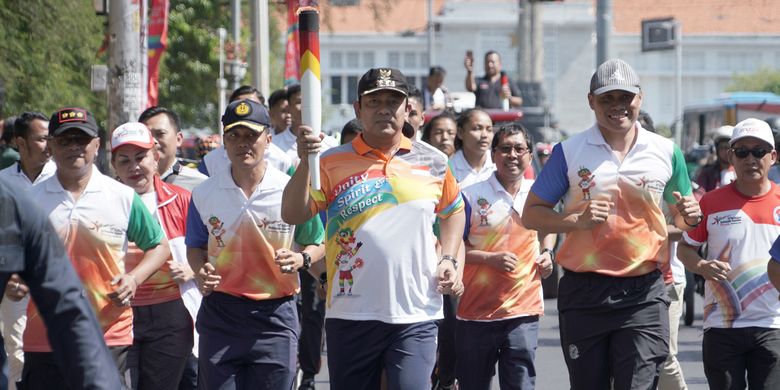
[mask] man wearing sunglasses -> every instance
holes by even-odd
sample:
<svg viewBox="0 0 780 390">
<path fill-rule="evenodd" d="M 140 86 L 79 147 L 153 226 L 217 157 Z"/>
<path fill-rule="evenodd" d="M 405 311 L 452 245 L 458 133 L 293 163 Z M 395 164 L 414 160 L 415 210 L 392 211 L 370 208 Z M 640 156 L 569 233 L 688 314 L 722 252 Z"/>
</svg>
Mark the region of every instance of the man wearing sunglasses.
<svg viewBox="0 0 780 390">
<path fill-rule="evenodd" d="M 704 223 L 683 235 L 684 240 L 678 247 L 678 256 L 690 271 L 700 274 L 706 279 L 703 348 L 703 361 L 705 374 L 712 389 L 780 388 L 780 301 L 768 275 L 768 252 L 776 259 L 780 258 L 780 244 L 771 245 L 780 234 L 780 188 L 768 179 L 768 172 L 777 157 L 773 135 L 767 123 L 761 120 L 749 118 L 735 125 L 729 144 L 728 157 L 736 172 L 736 181 L 706 194 L 701 200 Z M 706 243 L 708 247 L 706 258 L 702 258 L 696 250 Z"/>
<path fill-rule="evenodd" d="M 47 146 L 57 167 L 55 175 L 32 188 L 30 195 L 44 210 L 65 246 L 73 266 L 85 287 L 85 291 L 104 333 L 104 337 L 122 378 L 126 377 L 126 355 L 133 341 L 132 325 L 133 317 L 130 305 L 138 286 L 151 276 L 170 256 L 167 241 L 159 225 L 132 189 L 100 173 L 94 165 L 99 143 L 97 123 L 91 113 L 81 108 L 64 108 L 54 113 L 49 122 L 50 139 Z M 50 369 L 53 359 L 46 329 L 35 305 L 31 304 L 28 310 L 28 319 L 23 338 L 24 362 L 22 381 L 27 389 L 63 388 L 63 373 Z M 133 242 L 145 253 L 140 263 L 131 271 L 125 273 L 124 262 L 128 241 Z"/>
<path fill-rule="evenodd" d="M 669 302 L 661 269 L 669 260 L 666 223 L 661 206 L 665 201 L 674 214 L 674 225 L 683 230 L 696 226 L 701 220 L 699 207 L 693 197 L 683 155 L 672 141 L 643 129 L 638 120 L 643 95 L 638 76 L 628 64 L 618 59 L 612 59 L 599 66 L 591 79 L 588 101 L 597 121 L 593 126 L 554 147 L 549 161 L 532 187 L 523 211 L 522 222 L 527 228 L 546 233 L 567 233 L 557 255 L 558 262 L 566 271 L 559 283 L 558 306 L 562 346 L 572 389 L 603 389 L 656 388 L 661 366 L 669 353 Z M 553 209 L 562 198 L 565 206 L 561 213 Z"/>
</svg>

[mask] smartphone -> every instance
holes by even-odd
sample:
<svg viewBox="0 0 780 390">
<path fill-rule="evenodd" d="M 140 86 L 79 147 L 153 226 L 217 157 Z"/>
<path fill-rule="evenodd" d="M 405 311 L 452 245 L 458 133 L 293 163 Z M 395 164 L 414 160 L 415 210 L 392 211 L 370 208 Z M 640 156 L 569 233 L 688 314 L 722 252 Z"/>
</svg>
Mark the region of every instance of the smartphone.
<svg viewBox="0 0 780 390">
<path fill-rule="evenodd" d="M 467 50 L 466 53 L 466 57 L 472 59 L 473 59 L 473 51 L 471 50 Z"/>
</svg>

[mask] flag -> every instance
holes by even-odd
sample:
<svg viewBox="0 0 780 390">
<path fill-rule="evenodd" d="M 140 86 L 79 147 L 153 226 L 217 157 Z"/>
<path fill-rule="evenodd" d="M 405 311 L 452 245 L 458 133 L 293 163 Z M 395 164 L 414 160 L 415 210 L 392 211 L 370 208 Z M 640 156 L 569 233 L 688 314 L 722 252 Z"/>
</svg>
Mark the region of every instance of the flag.
<svg viewBox="0 0 780 390">
<path fill-rule="evenodd" d="M 293 84 L 299 82 L 299 63 L 300 57 L 298 49 L 299 43 L 298 19 L 297 12 L 299 0 L 286 0 L 287 4 L 287 31 L 285 57 L 284 80 L 285 85 Z"/>
<path fill-rule="evenodd" d="M 148 50 L 148 91 L 147 108 L 158 104 L 158 88 L 159 66 L 162 55 L 167 47 L 168 18 L 169 0 L 151 0 L 149 23 Z"/>
</svg>

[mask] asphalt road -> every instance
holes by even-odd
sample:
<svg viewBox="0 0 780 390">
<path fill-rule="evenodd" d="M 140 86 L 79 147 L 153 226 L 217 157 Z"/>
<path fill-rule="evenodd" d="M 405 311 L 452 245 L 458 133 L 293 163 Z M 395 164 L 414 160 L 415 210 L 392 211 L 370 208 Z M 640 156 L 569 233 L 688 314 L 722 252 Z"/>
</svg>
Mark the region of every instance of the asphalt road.
<svg viewBox="0 0 780 390">
<path fill-rule="evenodd" d="M 537 370 L 537 390 L 563 390 L 569 388 L 568 375 L 560 346 L 557 311 L 557 304 L 555 299 L 546 299 L 545 304 L 545 316 L 541 318 L 537 353 L 535 362 Z M 703 301 L 699 295 L 695 295 L 695 318 L 692 326 L 681 325 L 679 332 L 678 355 L 689 390 L 708 390 L 707 382 L 704 373 L 701 359 L 702 321 L 702 313 Z M 323 363 L 321 372 L 316 378 L 316 389 L 329 389 L 327 370 L 327 356 L 323 352 Z M 499 389 L 497 378 L 494 378 L 492 389 Z"/>
</svg>

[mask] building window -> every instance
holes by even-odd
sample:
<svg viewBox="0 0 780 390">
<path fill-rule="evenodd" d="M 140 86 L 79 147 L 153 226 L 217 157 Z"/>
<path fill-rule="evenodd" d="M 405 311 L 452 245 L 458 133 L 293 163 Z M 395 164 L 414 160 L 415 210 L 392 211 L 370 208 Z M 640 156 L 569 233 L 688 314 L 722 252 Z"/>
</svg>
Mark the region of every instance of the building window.
<svg viewBox="0 0 780 390">
<path fill-rule="evenodd" d="M 421 68 L 429 68 L 430 66 L 428 59 L 429 59 L 429 54 L 426 52 L 421 52 L 420 54 L 420 58 L 419 63 Z"/>
<path fill-rule="evenodd" d="M 332 51 L 330 55 L 331 68 L 335 69 L 339 69 L 343 68 L 343 58 L 342 53 L 337 51 Z"/>
<path fill-rule="evenodd" d="M 375 63 L 375 59 L 374 52 L 363 52 L 362 55 L 362 67 L 365 68 L 373 68 Z"/>
<path fill-rule="evenodd" d="M 399 68 L 400 66 L 400 53 L 398 52 L 392 51 L 388 53 L 388 62 L 389 66 L 395 68 Z"/>
<path fill-rule="evenodd" d="M 340 104 L 342 101 L 342 76 L 331 76 L 330 81 L 331 79 L 330 100 L 331 104 Z"/>
<path fill-rule="evenodd" d="M 404 55 L 404 68 L 410 69 L 415 68 L 417 68 L 417 53 L 415 52 L 405 52 Z"/>
<path fill-rule="evenodd" d="M 351 104 L 357 100 L 357 92 L 358 76 L 347 76 L 347 91 L 348 99 L 347 104 Z"/>
<path fill-rule="evenodd" d="M 347 68 L 358 68 L 360 67 L 359 62 L 359 53 L 357 52 L 347 52 L 346 57 L 346 64 Z"/>
</svg>

